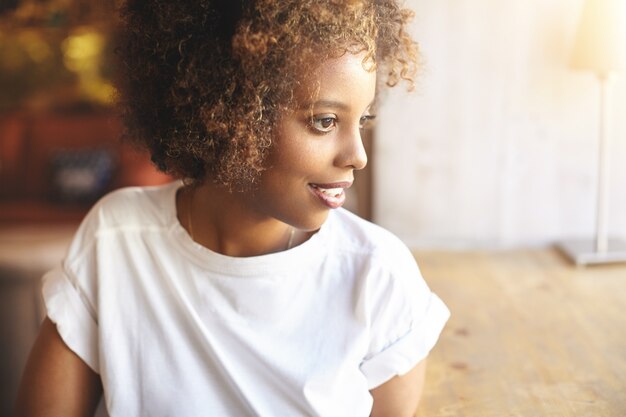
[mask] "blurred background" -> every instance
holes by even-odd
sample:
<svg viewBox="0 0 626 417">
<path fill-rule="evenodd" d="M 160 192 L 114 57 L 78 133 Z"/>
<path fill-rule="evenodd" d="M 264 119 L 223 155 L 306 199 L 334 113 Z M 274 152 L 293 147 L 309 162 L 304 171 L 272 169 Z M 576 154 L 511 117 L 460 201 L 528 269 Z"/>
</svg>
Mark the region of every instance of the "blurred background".
<svg viewBox="0 0 626 417">
<path fill-rule="evenodd" d="M 375 143 L 374 216 L 377 222 L 395 232 L 412 247 L 468 248 L 477 247 L 498 248 L 525 245 L 541 246 L 565 239 L 587 238 L 594 235 L 598 170 L 598 145 L 600 86 L 596 72 L 572 68 L 572 58 L 584 4 L 584 0 L 437 0 L 409 0 L 406 4 L 415 10 L 414 33 L 420 43 L 424 61 L 423 71 L 414 94 L 405 94 L 399 89 L 390 92 L 379 113 Z M 626 76 L 613 81 L 612 96 L 610 175 L 607 230 L 611 236 L 626 237 Z"/>
<path fill-rule="evenodd" d="M 115 113 L 111 60 L 113 50 L 111 35 L 117 4 L 112 0 L 0 0 L 0 417 L 10 416 L 22 369 L 44 313 L 40 297 L 40 278 L 44 272 L 59 263 L 79 222 L 96 199 L 114 188 L 131 185 L 159 184 L 171 180 L 153 168 L 148 157 L 120 142 L 122 127 Z"/>
<path fill-rule="evenodd" d="M 424 64 L 414 93 L 398 88 L 384 92 L 375 130 L 366 134 L 371 164 L 359 179 L 349 208 L 393 231 L 414 249 L 496 249 L 551 245 L 562 240 L 591 238 L 595 233 L 601 95 L 597 73 L 573 68 L 571 62 L 584 0 L 408 0 L 406 4 L 417 12 L 412 29 L 420 44 Z M 126 185 L 160 184 L 170 179 L 154 170 L 147 157 L 119 142 L 122 129 L 115 113 L 111 71 L 111 30 L 119 0 L 0 0 L 0 417 L 9 416 L 21 370 L 43 314 L 38 296 L 41 273 L 60 261 L 74 229 L 94 201 L 109 190 Z M 608 235 L 626 238 L 626 77 L 617 77 L 612 89 L 611 143 L 607 215 Z"/>
<path fill-rule="evenodd" d="M 114 110 L 115 90 L 111 83 L 113 46 L 111 40 L 116 5 L 114 1 L 34 0 L 0 2 L 0 227 L 18 224 L 76 222 L 85 214 L 86 208 L 105 192 L 124 185 L 165 182 L 166 177 L 156 173 L 145 157 L 122 145 L 119 139 L 122 129 Z"/>
</svg>

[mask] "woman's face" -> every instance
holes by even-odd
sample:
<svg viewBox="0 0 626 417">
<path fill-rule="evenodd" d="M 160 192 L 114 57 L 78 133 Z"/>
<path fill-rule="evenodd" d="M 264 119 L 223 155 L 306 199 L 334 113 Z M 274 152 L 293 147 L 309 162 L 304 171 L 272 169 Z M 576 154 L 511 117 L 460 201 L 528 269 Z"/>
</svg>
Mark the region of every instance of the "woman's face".
<svg viewBox="0 0 626 417">
<path fill-rule="evenodd" d="M 268 158 L 268 168 L 262 173 L 257 189 L 248 196 L 257 213 L 274 218 L 302 230 L 315 231 L 323 224 L 330 210 L 343 206 L 345 198 L 345 190 L 353 183 L 353 171 L 366 167 L 367 159 L 361 138 L 361 127 L 371 118 L 370 109 L 375 96 L 376 82 L 376 72 L 363 69 L 363 55 L 346 54 L 342 57 L 326 61 L 304 84 L 301 91 L 295 91 L 299 105 L 283 116 L 277 127 L 275 143 Z M 310 91 L 318 91 L 313 102 L 309 99 Z"/>
</svg>

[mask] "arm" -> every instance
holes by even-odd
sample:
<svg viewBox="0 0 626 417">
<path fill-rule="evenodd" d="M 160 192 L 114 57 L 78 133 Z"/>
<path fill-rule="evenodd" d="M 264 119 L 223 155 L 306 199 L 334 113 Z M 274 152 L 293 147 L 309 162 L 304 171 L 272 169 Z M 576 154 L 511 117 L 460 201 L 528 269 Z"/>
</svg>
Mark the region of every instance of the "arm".
<svg viewBox="0 0 626 417">
<path fill-rule="evenodd" d="M 22 379 L 18 395 L 16 417 L 66 417 L 93 416 L 94 412 L 102 393 L 102 388 L 100 378 L 87 364 L 68 348 L 60 336 L 54 323 L 46 318 L 41 327 L 38 337 L 30 354 Z"/>
<path fill-rule="evenodd" d="M 422 392 L 424 383 L 426 364 L 425 358 L 407 373 L 401 376 L 396 376 L 379 386 L 371 390 L 370 392 L 374 400 L 373 407 L 370 417 L 411 417 L 415 415 Z"/>
</svg>

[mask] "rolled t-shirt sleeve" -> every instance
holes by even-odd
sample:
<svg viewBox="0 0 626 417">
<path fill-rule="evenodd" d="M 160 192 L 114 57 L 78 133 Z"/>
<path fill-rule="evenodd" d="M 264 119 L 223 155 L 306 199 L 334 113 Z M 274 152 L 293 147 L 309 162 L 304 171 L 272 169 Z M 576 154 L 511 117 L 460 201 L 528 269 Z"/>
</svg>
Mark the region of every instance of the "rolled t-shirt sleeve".
<svg viewBox="0 0 626 417">
<path fill-rule="evenodd" d="M 97 282 L 97 272 L 95 256 L 95 239 L 94 235 L 95 211 L 93 209 L 83 221 L 74 238 L 62 265 L 46 273 L 42 280 L 42 293 L 48 318 L 55 324 L 59 333 L 65 344 L 85 362 L 93 370 L 98 374 L 100 369 L 99 362 L 98 333 L 97 300 L 98 289 Z"/>
<path fill-rule="evenodd" d="M 43 287 L 42 291 L 48 317 L 56 326 L 61 337 L 68 347 L 75 353 L 91 368 L 99 374 L 98 333 L 98 325 L 94 310 L 86 294 L 62 267 L 47 272 L 43 278 Z"/>
<path fill-rule="evenodd" d="M 405 247 L 399 248 L 389 255 L 384 263 L 389 267 L 380 269 L 374 276 L 369 289 L 370 323 L 370 341 L 369 350 L 360 367 L 367 380 L 369 389 L 373 389 L 397 375 L 405 374 L 426 357 L 437 341 L 442 330 L 450 315 L 449 310 L 440 298 L 429 289 L 421 274 L 411 253 Z"/>
</svg>

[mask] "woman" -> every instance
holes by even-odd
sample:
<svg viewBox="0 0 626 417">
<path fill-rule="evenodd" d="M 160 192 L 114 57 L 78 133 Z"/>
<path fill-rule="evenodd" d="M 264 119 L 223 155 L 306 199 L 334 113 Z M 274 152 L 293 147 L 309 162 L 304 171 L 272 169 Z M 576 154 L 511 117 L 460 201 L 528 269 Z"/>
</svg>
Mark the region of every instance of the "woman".
<svg viewBox="0 0 626 417">
<path fill-rule="evenodd" d="M 359 132 L 371 118 L 379 73 L 388 86 L 413 79 L 417 48 L 405 32 L 410 13 L 393 1 L 156 1 L 128 0 L 122 11 L 120 102 L 125 114 L 129 137 L 148 148 L 157 167 L 184 180 L 160 187 L 123 189 L 98 202 L 81 225 L 62 267 L 45 275 L 43 292 L 48 314 L 29 360 L 18 401 L 19 415 L 72 416 L 91 415 L 96 407 L 112 416 L 412 416 L 417 408 L 424 376 L 424 361 L 449 315 L 447 308 L 426 286 L 409 251 L 396 237 L 342 209 L 354 173 L 368 163 Z"/>
</svg>

